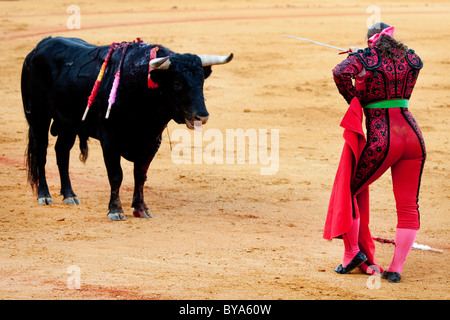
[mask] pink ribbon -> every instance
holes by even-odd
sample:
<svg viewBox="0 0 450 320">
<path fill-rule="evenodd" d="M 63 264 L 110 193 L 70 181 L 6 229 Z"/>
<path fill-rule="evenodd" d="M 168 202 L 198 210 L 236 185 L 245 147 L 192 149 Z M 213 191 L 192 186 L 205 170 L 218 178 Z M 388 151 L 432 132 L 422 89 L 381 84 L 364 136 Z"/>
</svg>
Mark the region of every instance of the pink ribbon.
<svg viewBox="0 0 450 320">
<path fill-rule="evenodd" d="M 118 70 L 115 75 L 115 76 L 110 94 L 108 101 L 108 107 L 107 112 L 105 118 L 109 118 L 109 115 L 113 104 L 115 103 L 117 90 L 119 85 L 120 77 L 120 70 Z"/>
<path fill-rule="evenodd" d="M 375 45 L 379 38 L 383 35 L 388 35 L 392 37 L 394 37 L 393 36 L 395 29 L 394 27 L 389 27 L 384 29 L 379 33 L 374 34 L 373 36 L 368 39 L 368 41 L 371 47 L 375 46 Z"/>
</svg>

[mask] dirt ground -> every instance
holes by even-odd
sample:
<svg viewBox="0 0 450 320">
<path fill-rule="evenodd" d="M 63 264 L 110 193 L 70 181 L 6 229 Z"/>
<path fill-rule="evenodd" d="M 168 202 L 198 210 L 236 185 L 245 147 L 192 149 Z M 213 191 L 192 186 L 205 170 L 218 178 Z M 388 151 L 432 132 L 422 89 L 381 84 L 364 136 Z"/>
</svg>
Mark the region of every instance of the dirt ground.
<svg viewBox="0 0 450 320">
<path fill-rule="evenodd" d="M 363 300 L 370 299 L 449 299 L 449 214 L 450 182 L 449 170 L 450 62 L 450 4 L 446 1 L 377 2 L 382 19 L 397 28 L 396 35 L 423 58 L 424 66 L 409 106 L 423 131 L 428 151 L 420 195 L 421 227 L 416 241 L 444 252 L 412 250 L 403 271 L 401 284 L 392 284 L 356 271 L 348 275 L 339 275 L 332 271 L 341 261 L 344 246 L 340 240 L 328 241 L 321 238 L 332 185 L 343 144 L 342 131 L 339 124 L 348 106 L 336 90 L 331 74 L 332 68 L 344 58 L 337 50 L 283 37 L 293 35 L 346 48 L 351 45 L 363 46 L 371 1 L 291 1 L 279 0 L 239 1 L 182 0 L 156 1 L 79 1 L 75 3 L 81 10 L 81 29 L 69 30 L 65 22 L 73 14 L 66 11 L 72 2 L 35 1 L 0 1 L 0 299 L 232 299 L 307 300 L 330 299 Z M 230 64 L 215 67 L 204 85 L 210 119 L 204 129 L 214 128 L 225 134 L 226 129 L 279 129 L 279 171 L 272 175 L 260 175 L 266 164 L 175 164 L 171 159 L 169 134 L 165 132 L 160 150 L 150 167 L 144 194 L 154 216 L 150 219 L 139 219 L 132 216 L 131 199 L 133 189 L 132 164 L 123 159 L 124 179 L 120 193 L 127 220 L 123 222 L 110 222 L 106 216 L 109 197 L 109 186 L 98 141 L 91 139 L 89 159 L 85 165 L 78 161 L 78 144 L 72 150 L 71 169 L 72 184 L 82 203 L 78 206 L 65 206 L 59 194 L 59 179 L 54 150 L 55 137 L 50 138 L 47 163 L 48 181 L 54 202 L 53 206 L 39 206 L 27 182 L 24 159 L 28 130 L 21 101 L 20 76 L 23 60 L 39 41 L 49 35 L 78 37 L 97 45 L 134 40 L 137 36 L 150 43 L 160 43 L 179 53 L 236 55 Z M 371 186 L 371 228 L 373 236 L 389 239 L 395 238 L 396 217 L 390 172 Z M 386 269 L 391 261 L 394 245 L 376 242 L 377 261 Z M 168 126 L 169 133 L 185 127 L 171 121 Z M 68 286 L 79 275 L 80 289 Z"/>
</svg>

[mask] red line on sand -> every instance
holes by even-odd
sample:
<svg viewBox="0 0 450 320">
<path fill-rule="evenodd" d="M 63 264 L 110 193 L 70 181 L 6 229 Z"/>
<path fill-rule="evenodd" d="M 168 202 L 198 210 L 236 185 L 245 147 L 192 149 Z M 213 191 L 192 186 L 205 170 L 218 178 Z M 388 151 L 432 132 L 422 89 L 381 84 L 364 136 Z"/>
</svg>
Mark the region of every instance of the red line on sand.
<svg viewBox="0 0 450 320">
<path fill-rule="evenodd" d="M 25 160 L 22 161 L 10 158 L 4 156 L 0 156 L 0 165 L 9 166 L 13 166 L 17 167 L 22 168 L 22 169 L 27 167 Z M 91 185 L 97 181 L 88 178 L 80 177 L 71 178 L 73 182 L 74 181 L 78 183 L 83 183 Z M 59 173 L 56 172 L 52 170 L 46 170 L 46 174 L 47 178 L 52 177 L 59 177 Z M 105 183 L 107 183 L 107 180 L 105 180 Z"/>
<path fill-rule="evenodd" d="M 254 12 L 259 11 L 271 11 L 281 9 L 287 9 L 285 8 L 262 7 L 258 8 L 247 8 L 244 7 L 240 8 L 227 8 L 213 9 L 207 8 L 185 9 L 159 9 L 134 11 L 106 11 L 92 12 L 83 10 L 81 15 L 86 15 L 90 16 L 97 15 L 122 15 L 124 14 L 129 15 L 140 14 L 138 15 L 147 14 L 151 14 L 184 13 L 215 12 L 227 12 L 250 11 Z M 68 16 L 68 13 L 55 12 L 50 13 L 42 14 L 41 13 L 19 14 L 12 14 L 14 15 L 6 14 L 0 15 L 0 18 L 18 18 L 39 17 L 62 16 Z M 337 9 L 340 7 L 326 7 L 329 9 Z M 292 10 L 299 9 L 304 9 L 302 8 L 291 8 Z"/>
<path fill-rule="evenodd" d="M 0 156 L 0 164 L 2 164 L 12 166 L 16 165 L 17 166 L 24 167 L 26 166 L 25 161 L 21 161 L 13 159 L 8 158 L 3 156 Z"/>
<path fill-rule="evenodd" d="M 82 11 L 82 15 L 120 15 L 125 14 L 129 15 L 138 14 L 153 14 L 178 13 L 213 12 L 225 12 L 236 11 L 234 12 L 243 11 L 271 11 L 279 9 L 287 9 L 285 8 L 262 7 L 258 8 L 247 8 L 243 7 L 241 8 L 227 8 L 213 9 L 207 8 L 185 9 L 159 9 L 134 11 L 100 11 L 98 12 Z M 61 16 L 68 16 L 68 13 L 55 12 L 50 13 L 42 14 L 39 13 L 21 14 L 12 14 L 14 15 L 6 14 L 0 15 L 0 18 L 17 18 L 38 17 Z M 340 7 L 326 7 L 329 9 L 337 9 Z M 294 10 L 303 8 L 290 8 Z"/>
<path fill-rule="evenodd" d="M 95 30 L 100 29 L 122 27 L 161 24 L 172 24 L 179 23 L 200 22 L 226 21 L 245 20 L 254 20 L 277 19 L 304 18 L 350 16 L 365 15 L 361 12 L 344 12 L 340 13 L 332 12 L 326 13 L 302 13 L 269 15 L 241 16 L 204 17 L 196 18 L 185 18 L 165 20 L 151 21 L 126 22 L 103 25 L 97 25 L 84 27 L 80 30 Z M 17 39 L 49 34 L 67 32 L 73 32 L 78 30 L 69 30 L 66 28 L 60 28 L 62 29 L 42 30 L 33 32 L 13 34 L 8 36 L 3 36 L 0 41 Z M 422 11 L 418 12 L 404 11 L 399 12 L 385 12 L 384 14 L 444 14 L 450 12 L 444 11 L 428 11 L 426 12 Z M 124 12 L 125 15 L 130 13 Z"/>
</svg>

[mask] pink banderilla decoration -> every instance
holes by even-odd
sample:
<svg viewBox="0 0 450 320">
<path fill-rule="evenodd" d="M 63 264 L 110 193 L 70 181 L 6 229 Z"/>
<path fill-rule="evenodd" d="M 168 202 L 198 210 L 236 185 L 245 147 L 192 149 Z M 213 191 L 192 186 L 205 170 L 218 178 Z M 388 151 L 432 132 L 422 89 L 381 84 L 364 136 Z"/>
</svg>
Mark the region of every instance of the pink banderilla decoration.
<svg viewBox="0 0 450 320">
<path fill-rule="evenodd" d="M 105 117 L 107 119 L 109 118 L 110 112 L 113 104 L 115 103 L 117 91 L 119 85 L 120 79 L 120 72 L 127 49 L 129 45 L 129 43 L 125 43 L 124 46 L 122 53 L 121 59 L 119 63 L 118 69 L 116 73 L 110 93 L 108 101 L 108 108 Z"/>
<path fill-rule="evenodd" d="M 414 249 L 416 249 L 428 251 L 432 251 L 442 253 L 443 251 L 443 250 L 432 248 L 426 245 L 414 243 L 412 247 Z M 374 240 L 383 243 L 388 243 L 396 245 L 394 240 L 380 238 L 376 237 L 372 237 L 373 239 Z"/>
</svg>

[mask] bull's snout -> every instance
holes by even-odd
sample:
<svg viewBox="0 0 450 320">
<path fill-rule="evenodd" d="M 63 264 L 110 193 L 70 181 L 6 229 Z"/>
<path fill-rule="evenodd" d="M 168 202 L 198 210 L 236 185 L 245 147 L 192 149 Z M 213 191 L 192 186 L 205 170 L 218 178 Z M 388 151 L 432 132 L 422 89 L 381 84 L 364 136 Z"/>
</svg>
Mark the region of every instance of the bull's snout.
<svg viewBox="0 0 450 320">
<path fill-rule="evenodd" d="M 209 117 L 209 115 L 207 111 L 206 113 L 198 114 L 195 115 L 193 119 L 195 120 L 193 121 L 201 121 L 203 125 L 204 124 L 208 121 Z"/>
<path fill-rule="evenodd" d="M 185 120 L 186 124 L 189 129 L 194 129 L 196 122 L 198 123 L 199 122 L 202 124 L 206 124 L 206 121 L 207 123 L 209 116 L 209 114 L 206 110 L 205 112 L 199 113 L 193 113 L 189 120 L 189 118 L 185 118 Z"/>
</svg>

